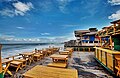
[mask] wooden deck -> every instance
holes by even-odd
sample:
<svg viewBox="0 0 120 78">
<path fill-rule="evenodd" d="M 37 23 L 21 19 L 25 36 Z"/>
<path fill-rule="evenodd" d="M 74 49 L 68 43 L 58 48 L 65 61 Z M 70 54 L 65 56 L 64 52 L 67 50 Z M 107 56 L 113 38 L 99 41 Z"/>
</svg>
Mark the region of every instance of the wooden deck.
<svg viewBox="0 0 120 78">
<path fill-rule="evenodd" d="M 66 68 L 60 68 L 63 69 L 76 69 L 78 72 L 78 77 L 81 78 L 107 78 L 105 77 L 110 78 L 114 78 L 107 72 L 106 71 L 106 70 L 100 66 L 98 64 L 94 59 L 94 53 L 92 52 L 80 52 L 76 51 L 78 52 L 73 52 L 73 53 L 71 57 L 71 58 L 68 59 L 68 64 Z M 50 56 L 46 57 L 45 57 L 39 61 L 36 62 L 31 64 L 32 65 L 27 65 L 25 66 L 27 67 L 23 68 L 16 73 L 14 71 L 14 70 L 10 72 L 15 73 L 15 74 L 12 75 L 14 76 L 10 76 L 6 74 L 5 77 L 6 78 L 11 78 L 18 77 L 18 78 L 22 77 L 24 73 L 33 68 L 34 66 L 39 65 L 46 66 L 50 63 L 53 62 L 51 58 L 50 57 Z M 55 53 L 58 54 L 60 53 Z M 65 76 L 64 78 L 66 78 Z M 47 69 L 46 70 L 47 72 Z"/>
<path fill-rule="evenodd" d="M 38 65 L 36 66 L 22 75 L 24 75 L 24 78 L 78 78 L 78 75 L 77 70 L 71 69 L 65 69 L 57 68 L 44 66 Z"/>
</svg>

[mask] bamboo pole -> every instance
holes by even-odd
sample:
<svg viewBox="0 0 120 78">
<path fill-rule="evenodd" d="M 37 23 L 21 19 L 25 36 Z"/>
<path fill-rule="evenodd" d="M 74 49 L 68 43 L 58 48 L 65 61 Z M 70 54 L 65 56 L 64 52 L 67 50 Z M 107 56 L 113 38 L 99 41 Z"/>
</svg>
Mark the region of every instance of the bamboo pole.
<svg viewBox="0 0 120 78">
<path fill-rule="evenodd" d="M 0 45 L 0 73 L 2 73 L 2 64 L 1 53 L 2 45 Z"/>
</svg>

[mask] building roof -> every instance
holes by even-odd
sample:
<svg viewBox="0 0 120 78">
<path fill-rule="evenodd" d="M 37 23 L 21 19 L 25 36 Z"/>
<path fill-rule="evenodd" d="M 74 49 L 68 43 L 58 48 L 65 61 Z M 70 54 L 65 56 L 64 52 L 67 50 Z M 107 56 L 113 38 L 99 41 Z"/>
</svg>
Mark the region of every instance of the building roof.
<svg viewBox="0 0 120 78">
<path fill-rule="evenodd" d="M 75 35 L 75 37 L 79 37 L 83 35 L 95 35 L 98 30 L 96 29 L 98 28 L 89 28 L 89 30 L 78 30 L 74 31 Z"/>
<path fill-rule="evenodd" d="M 119 23 L 120 25 L 120 19 L 112 22 L 111 21 L 112 24 Z"/>
<path fill-rule="evenodd" d="M 75 33 L 86 33 L 90 32 L 90 30 L 76 30 Z"/>
<path fill-rule="evenodd" d="M 91 33 L 82 34 L 85 35 L 94 35 L 98 32 L 89 32 Z"/>
</svg>

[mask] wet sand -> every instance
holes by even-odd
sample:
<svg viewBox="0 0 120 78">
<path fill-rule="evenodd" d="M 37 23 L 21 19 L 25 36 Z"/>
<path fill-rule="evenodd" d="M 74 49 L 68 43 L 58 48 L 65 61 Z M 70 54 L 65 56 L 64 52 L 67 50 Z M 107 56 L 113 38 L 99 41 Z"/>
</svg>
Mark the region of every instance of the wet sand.
<svg viewBox="0 0 120 78">
<path fill-rule="evenodd" d="M 97 63 L 93 57 L 94 57 L 94 53 L 92 52 L 73 52 L 72 56 L 70 59 L 69 57 L 68 64 L 67 68 L 73 69 L 77 69 L 79 78 L 114 78 L 108 73 L 110 72 L 107 72 L 102 66 L 101 67 L 99 63 Z M 37 65 L 42 65 L 46 66 L 47 64 L 52 62 L 52 60 L 49 56 L 47 57 L 46 57 L 39 61 L 31 64 L 30 66 L 28 65 L 21 70 L 19 70 L 16 74 L 15 71 L 12 71 L 12 73 L 15 74 L 11 77 L 7 74 L 6 73 L 5 78 L 23 78 L 22 75 L 24 73 L 30 69 Z"/>
</svg>

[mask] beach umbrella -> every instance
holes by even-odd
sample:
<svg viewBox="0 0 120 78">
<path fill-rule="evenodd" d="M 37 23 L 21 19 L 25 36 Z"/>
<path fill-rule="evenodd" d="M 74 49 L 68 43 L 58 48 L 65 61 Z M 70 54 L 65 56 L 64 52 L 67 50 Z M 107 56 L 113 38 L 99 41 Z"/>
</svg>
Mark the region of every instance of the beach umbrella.
<svg viewBox="0 0 120 78">
<path fill-rule="evenodd" d="M 3 78 L 2 66 L 1 52 L 2 46 L 0 43 L 0 78 Z"/>
</svg>

